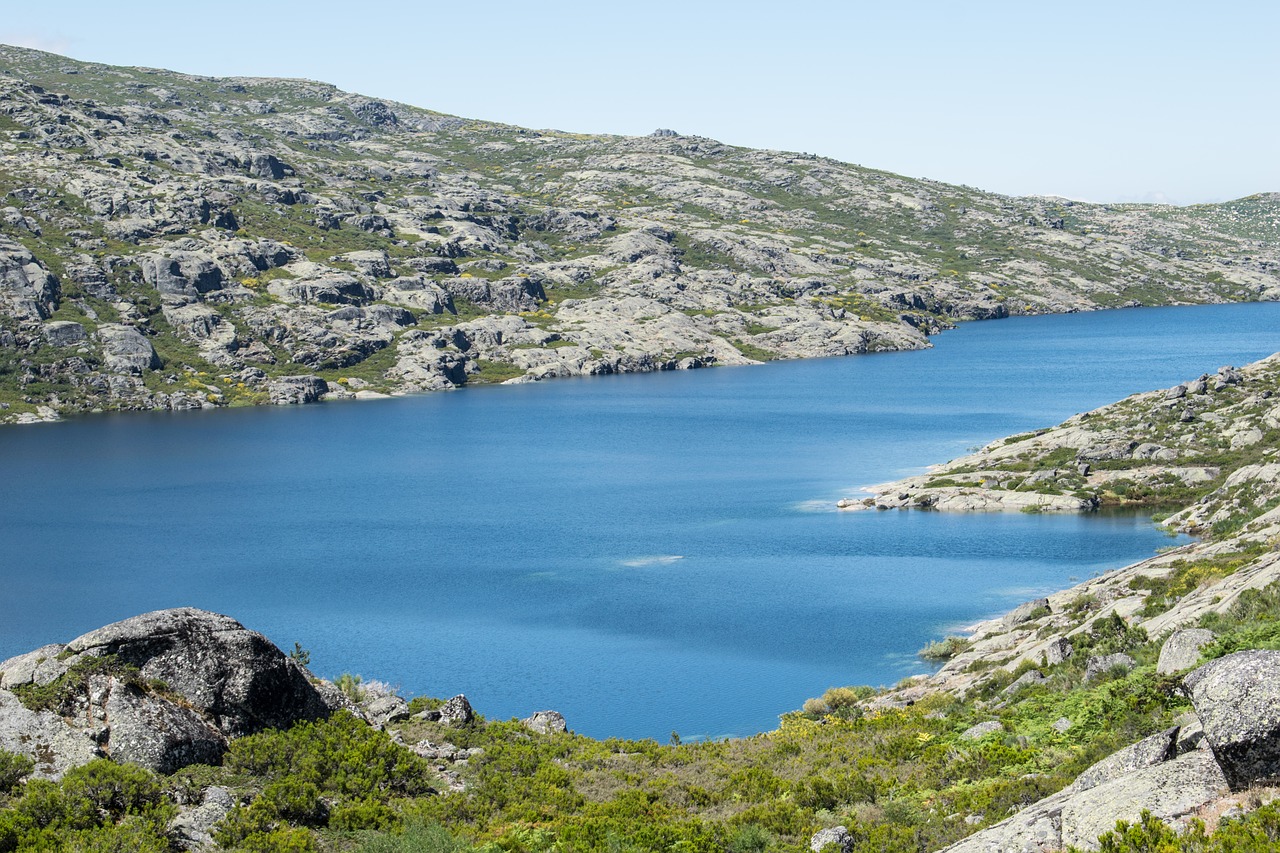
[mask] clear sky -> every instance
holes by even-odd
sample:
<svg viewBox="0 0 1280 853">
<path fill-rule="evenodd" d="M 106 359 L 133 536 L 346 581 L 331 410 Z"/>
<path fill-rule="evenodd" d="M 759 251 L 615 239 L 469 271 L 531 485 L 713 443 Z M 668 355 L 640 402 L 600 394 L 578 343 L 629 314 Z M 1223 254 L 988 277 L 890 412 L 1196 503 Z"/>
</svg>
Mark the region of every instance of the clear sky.
<svg viewBox="0 0 1280 853">
<path fill-rule="evenodd" d="M 539 128 L 638 135 L 663 126 L 740 145 L 811 152 L 890 171 L 1016 194 L 1053 194 L 1096 201 L 1168 200 L 1187 204 L 1280 190 L 1280 111 L 1276 104 L 1280 80 L 1280 2 L 1273 0 L 994 2 L 987 0 L 895 0 L 835 2 L 824 0 L 645 0 L 641 2 L 368 0 L 289 2 L 226 0 L 209 3 L 49 0 L 39 4 L 8 2 L 0 16 L 0 40 L 106 63 L 163 67 L 198 74 L 309 77 L 363 93 L 456 114 Z"/>
</svg>

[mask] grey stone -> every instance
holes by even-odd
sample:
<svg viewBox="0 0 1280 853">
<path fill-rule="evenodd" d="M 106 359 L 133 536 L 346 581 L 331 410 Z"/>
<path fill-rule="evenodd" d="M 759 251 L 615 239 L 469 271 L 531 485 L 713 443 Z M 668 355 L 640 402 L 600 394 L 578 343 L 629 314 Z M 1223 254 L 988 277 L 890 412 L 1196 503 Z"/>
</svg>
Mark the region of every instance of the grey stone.
<svg viewBox="0 0 1280 853">
<path fill-rule="evenodd" d="M 87 337 L 84 327 L 79 323 L 72 321 L 55 321 L 44 324 L 43 329 L 43 334 L 45 338 L 51 345 L 60 347 L 71 346 L 85 341 Z"/>
<path fill-rule="evenodd" d="M 1262 780 L 1270 780 L 1280 777 L 1280 651 L 1253 650 L 1239 652 L 1210 662 L 1186 675 L 1184 684 L 1203 726 L 1205 737 L 1234 789 Z"/>
<path fill-rule="evenodd" d="M 171 837 L 182 850 L 198 850 L 209 849 L 214 846 L 213 832 L 216 827 L 229 813 L 236 803 L 234 797 L 229 789 L 217 786 L 212 786 L 205 791 L 201 805 L 181 809 L 179 814 L 171 821 L 168 827 Z"/>
<path fill-rule="evenodd" d="M 967 729 L 960 734 L 960 738 L 966 740 L 976 740 L 991 734 L 1003 731 L 1003 725 L 998 721 L 993 720 L 977 724 Z"/>
<path fill-rule="evenodd" d="M 1227 780 L 1211 754 L 1206 751 L 1195 751 L 1169 761 L 1144 768 L 1070 797 L 1064 802 L 1061 813 L 1062 846 L 1073 845 L 1085 850 L 1096 850 L 1098 836 L 1115 828 L 1116 821 L 1138 822 L 1144 810 L 1165 822 L 1172 823 L 1191 814 L 1227 791 Z"/>
<path fill-rule="evenodd" d="M 57 679 L 66 669 L 66 664 L 57 659 L 66 647 L 61 644 L 50 644 L 30 652 L 10 658 L 0 663 L 0 688 L 8 689 L 27 684 L 45 685 Z"/>
<path fill-rule="evenodd" d="M 1201 649 L 1217 638 L 1215 633 L 1206 629 L 1185 629 L 1174 632 L 1162 645 L 1157 665 L 1157 673 L 1162 674 L 1172 674 L 1193 667 L 1199 662 Z"/>
<path fill-rule="evenodd" d="M 544 734 L 563 732 L 567 731 L 567 725 L 564 717 L 559 712 L 547 710 L 548 711 L 537 711 L 529 717 L 521 720 L 523 725 L 533 731 Z"/>
<path fill-rule="evenodd" d="M 289 405 L 313 403 L 319 400 L 330 389 L 324 379 L 314 375 L 293 376 L 279 377 L 268 382 L 268 394 L 272 403 L 278 405 Z"/>
<path fill-rule="evenodd" d="M 1006 614 L 1001 621 L 1002 626 L 1007 630 L 1029 621 L 1037 611 L 1049 612 L 1050 608 L 1048 598 L 1040 598 L 1023 604 Z"/>
<path fill-rule="evenodd" d="M 104 755 L 96 741 L 85 731 L 70 726 L 54 713 L 47 711 L 31 711 L 11 692 L 0 690 L 0 749 L 26 756 L 35 762 L 34 777 L 57 779 L 69 769 L 89 762 Z"/>
<path fill-rule="evenodd" d="M 1047 666 L 1051 666 L 1062 663 L 1070 658 L 1074 653 L 1074 648 L 1070 641 L 1063 637 L 1059 637 L 1051 641 L 1046 647 L 1044 652 L 1045 662 Z"/>
<path fill-rule="evenodd" d="M 105 747 L 114 760 L 135 763 L 162 774 L 169 774 L 191 764 L 219 765 L 228 743 L 223 734 L 194 711 L 144 693 L 115 679 L 110 679 L 106 699 L 101 706 L 110 733 Z"/>
<path fill-rule="evenodd" d="M 224 270 L 206 253 L 181 250 L 149 253 L 139 258 L 138 264 L 145 281 L 164 295 L 198 298 L 207 293 L 222 289 L 225 282 Z"/>
<path fill-rule="evenodd" d="M 146 679 L 159 679 L 230 738 L 265 729 L 286 727 L 299 720 L 321 718 L 336 708 L 313 687 L 306 671 L 260 634 L 249 630 L 232 618 L 190 607 L 151 612 L 100 628 L 71 641 L 66 648 L 79 655 L 116 655 L 122 662 L 136 666 Z"/>
<path fill-rule="evenodd" d="M 1142 768 L 1161 763 L 1174 757 L 1179 727 L 1173 727 L 1121 750 L 1096 763 L 1079 775 L 1069 790 L 1075 793 L 1083 792 Z"/>
<path fill-rule="evenodd" d="M 1027 687 L 1042 684 L 1048 680 L 1039 670 L 1031 670 L 1024 673 L 1005 688 L 1002 692 L 1003 695 L 1010 696 Z"/>
<path fill-rule="evenodd" d="M 812 853 L 820 853 L 835 844 L 835 849 L 841 853 L 850 853 L 856 840 L 844 825 L 839 825 L 834 827 L 824 829 L 819 831 L 812 836 L 809 843 L 809 847 Z"/>
<path fill-rule="evenodd" d="M 1073 723 L 1068 717 L 1060 717 L 1051 724 L 1051 728 L 1052 728 L 1059 733 L 1064 733 L 1072 727 Z"/>
<path fill-rule="evenodd" d="M 465 695 L 460 694 L 449 699 L 439 710 L 440 715 L 439 719 L 442 724 L 457 726 L 472 724 L 474 718 L 474 712 Z"/>
<path fill-rule="evenodd" d="M 363 713 L 371 725 L 380 728 L 390 723 L 409 719 L 408 702 L 399 696 L 391 695 L 384 695 L 373 699 L 362 706 Z"/>
<path fill-rule="evenodd" d="M 6 238 L 0 238 L 0 310 L 19 320 L 37 321 L 47 319 L 56 307 L 60 289 L 58 279 L 47 271 L 31 253 L 19 244 Z"/>
<path fill-rule="evenodd" d="M 160 361 L 150 341 L 136 328 L 119 324 L 108 324 L 98 327 L 97 334 L 102 346 L 105 365 L 108 371 L 115 373 L 137 375 L 148 369 L 154 369 L 160 367 Z"/>
<path fill-rule="evenodd" d="M 393 274 L 390 259 L 386 252 L 381 250 L 365 250 L 350 252 L 337 256 L 337 260 L 344 261 L 351 264 L 361 273 L 372 278 L 391 278 Z"/>
<path fill-rule="evenodd" d="M 1098 836 L 1113 829 L 1117 820 L 1136 821 L 1145 809 L 1166 822 L 1175 822 L 1216 798 L 1226 787 L 1226 781 L 1210 753 L 1200 750 L 1165 762 L 1139 768 L 1083 791 L 1068 788 L 1029 806 L 1011 817 L 946 848 L 944 853 L 1043 853 L 1073 845 L 1085 850 L 1096 850 Z"/>
<path fill-rule="evenodd" d="M 1089 657 L 1087 662 L 1084 677 L 1085 682 L 1091 682 L 1114 671 L 1119 670 L 1127 672 L 1135 666 L 1136 662 L 1131 656 L 1123 653 Z"/>
</svg>

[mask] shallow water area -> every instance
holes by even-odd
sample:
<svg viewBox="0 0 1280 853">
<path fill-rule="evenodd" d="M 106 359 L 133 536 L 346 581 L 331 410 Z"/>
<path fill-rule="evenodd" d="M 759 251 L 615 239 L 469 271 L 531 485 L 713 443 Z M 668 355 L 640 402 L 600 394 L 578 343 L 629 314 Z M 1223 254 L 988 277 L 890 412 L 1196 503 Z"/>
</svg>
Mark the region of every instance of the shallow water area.
<svg viewBox="0 0 1280 853">
<path fill-rule="evenodd" d="M 724 736 L 773 728 L 779 715 L 835 684 L 889 683 L 927 668 L 913 653 L 931 638 L 1173 543 L 1142 515 L 950 515 L 922 512 L 837 512 L 833 505 L 862 486 L 910 474 L 1003 435 L 1044 426 L 1133 392 L 1171 385 L 1227 363 L 1242 364 L 1280 349 L 1280 304 L 1104 312 L 970 324 L 937 337 L 932 351 L 480 389 L 376 402 L 194 413 L 103 416 L 54 425 L 0 430 L 0 506 L 1 658 L 154 608 L 188 605 L 226 612 L 288 649 L 296 641 L 311 651 L 313 670 L 332 678 L 345 670 L 400 685 L 406 693 L 445 696 L 464 691 L 482 714 L 503 718 L 554 707 L 580 732 L 596 736 Z"/>
</svg>

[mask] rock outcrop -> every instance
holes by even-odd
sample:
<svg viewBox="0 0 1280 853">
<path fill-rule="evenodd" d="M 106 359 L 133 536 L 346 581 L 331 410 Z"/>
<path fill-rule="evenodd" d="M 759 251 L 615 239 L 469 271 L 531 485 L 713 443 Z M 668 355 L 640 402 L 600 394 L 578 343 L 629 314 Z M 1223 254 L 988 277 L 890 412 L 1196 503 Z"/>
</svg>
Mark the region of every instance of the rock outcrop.
<svg viewBox="0 0 1280 853">
<path fill-rule="evenodd" d="M 87 633 L 65 645 L 51 645 L 0 663 L 0 746 L 36 760 L 38 774 L 52 778 L 96 756 L 107 756 L 167 773 L 193 763 L 217 763 L 231 738 L 329 715 L 333 710 L 351 707 L 332 687 L 316 682 L 305 669 L 257 633 L 228 617 L 188 607 L 144 614 Z M 54 684 L 61 679 L 69 684 L 63 706 L 34 712 L 21 704 L 25 688 Z"/>
<path fill-rule="evenodd" d="M 1144 811 L 1179 828 L 1185 826 L 1185 820 L 1208 811 L 1231 791 L 1280 779 L 1280 651 L 1244 651 L 1215 660 L 1187 675 L 1184 682 L 1199 718 L 1150 737 L 1116 753 L 1086 770 L 1069 787 L 1018 812 L 1014 816 L 945 849 L 950 853 L 999 853 L 1052 851 L 1071 846 L 1086 850 L 1098 849 L 1098 836 L 1113 829 L 1118 821 L 1137 822 Z M 1202 731 L 1203 738 L 1185 738 L 1186 730 Z"/>
</svg>

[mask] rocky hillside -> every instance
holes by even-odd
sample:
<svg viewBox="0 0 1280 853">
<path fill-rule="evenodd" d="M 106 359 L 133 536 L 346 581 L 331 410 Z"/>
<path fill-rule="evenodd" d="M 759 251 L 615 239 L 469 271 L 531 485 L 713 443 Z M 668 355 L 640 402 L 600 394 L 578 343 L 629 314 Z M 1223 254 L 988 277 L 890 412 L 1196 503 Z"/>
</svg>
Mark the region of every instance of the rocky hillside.
<svg viewBox="0 0 1280 853">
<path fill-rule="evenodd" d="M 926 347 L 928 335 L 959 320 L 1130 305 L 1273 299 L 1280 293 L 1280 197 L 1269 195 L 1192 208 L 1085 204 L 1046 198 L 1021 199 L 902 177 L 807 155 L 745 149 L 666 131 L 635 139 L 532 130 L 450 117 L 301 80 L 198 77 L 159 70 L 102 66 L 0 45 L 0 421 L 31 421 L 79 411 L 136 408 L 175 409 L 426 391 L 474 383 L 676 368 Z"/>
</svg>

